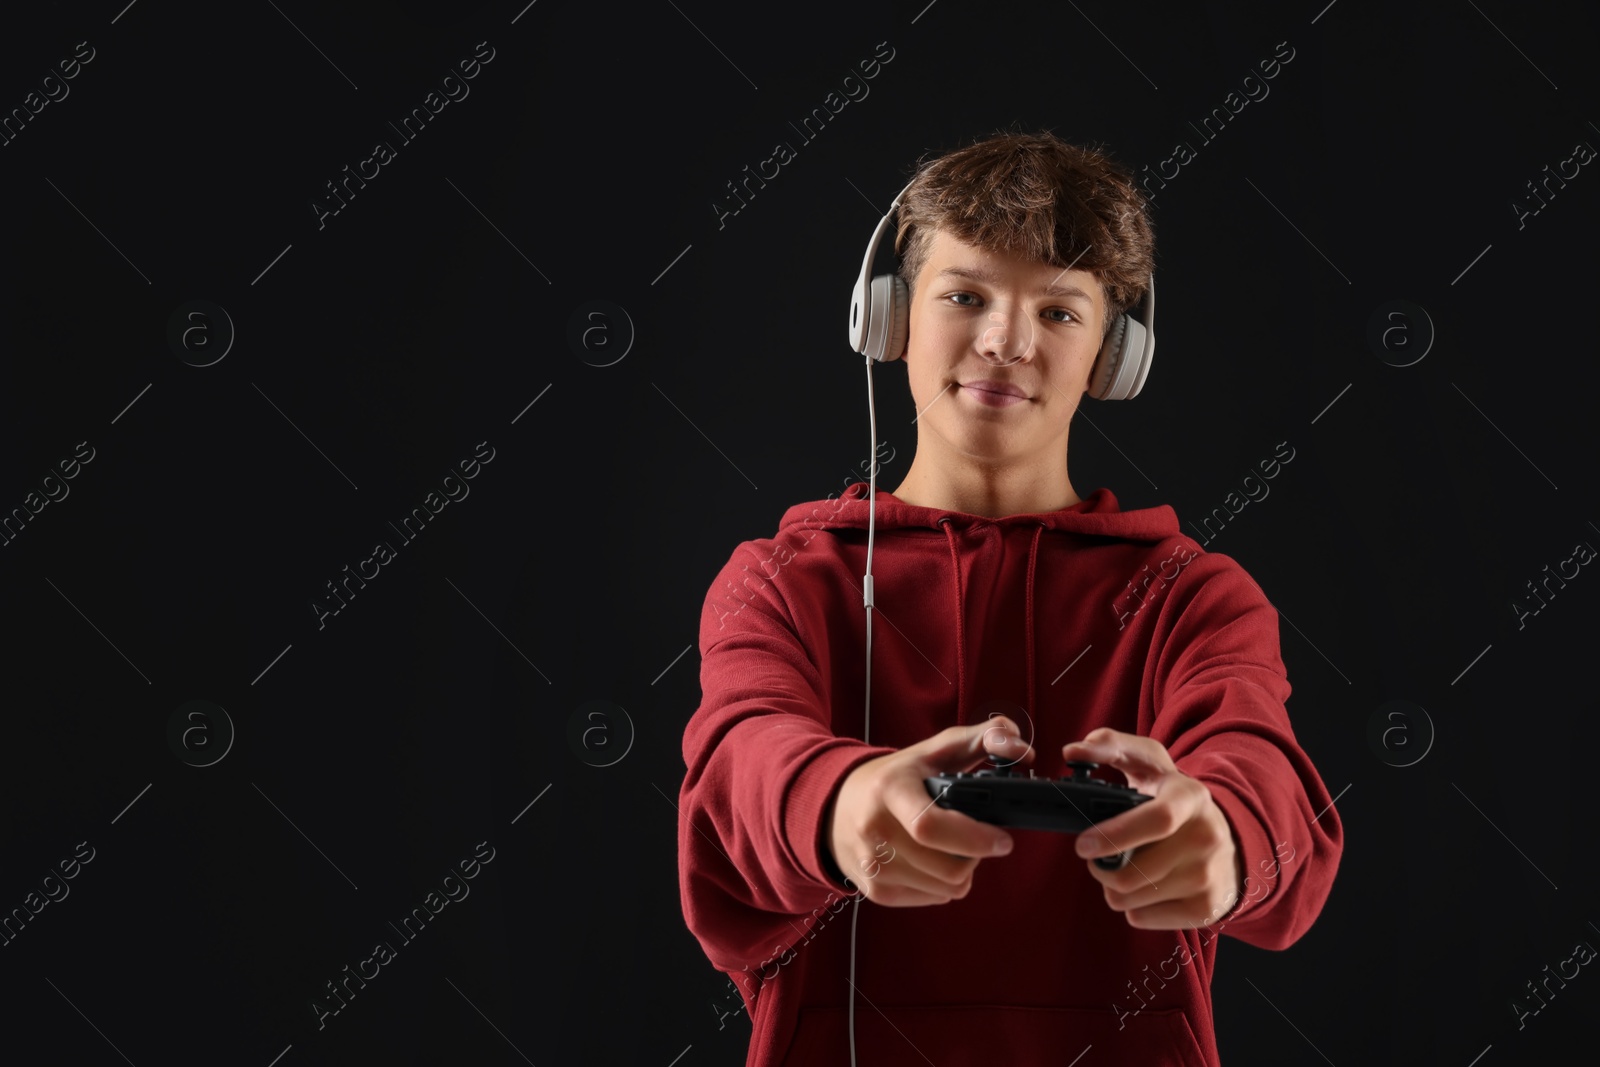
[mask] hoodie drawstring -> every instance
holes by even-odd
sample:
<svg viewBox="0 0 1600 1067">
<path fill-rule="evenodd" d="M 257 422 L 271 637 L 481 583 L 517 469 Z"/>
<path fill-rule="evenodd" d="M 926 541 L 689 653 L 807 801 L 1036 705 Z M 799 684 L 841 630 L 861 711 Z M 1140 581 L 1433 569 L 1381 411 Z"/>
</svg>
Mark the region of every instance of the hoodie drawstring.
<svg viewBox="0 0 1600 1067">
<path fill-rule="evenodd" d="M 965 646 L 963 613 L 961 599 L 961 572 L 960 563 L 950 519 L 945 516 L 937 520 L 946 533 L 952 560 L 954 583 L 955 613 L 957 632 L 958 666 L 958 705 L 957 724 L 964 725 L 966 721 L 965 714 L 964 655 Z"/>
<path fill-rule="evenodd" d="M 1036 713 L 1035 694 L 1035 654 L 1033 596 L 1035 581 L 1035 568 L 1040 538 L 1046 526 L 1041 521 L 1036 530 L 1031 544 L 1027 577 L 1026 604 L 1026 627 L 1028 698 L 1027 713 L 1037 729 L 1038 717 Z"/>
</svg>

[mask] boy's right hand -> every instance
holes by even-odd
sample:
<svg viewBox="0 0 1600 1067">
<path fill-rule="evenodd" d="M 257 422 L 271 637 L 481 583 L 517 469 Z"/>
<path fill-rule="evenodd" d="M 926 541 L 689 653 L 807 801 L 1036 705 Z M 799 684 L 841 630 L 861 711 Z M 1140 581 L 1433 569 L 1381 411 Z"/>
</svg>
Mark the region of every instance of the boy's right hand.
<svg viewBox="0 0 1600 1067">
<path fill-rule="evenodd" d="M 1034 753 L 1010 718 L 995 716 L 981 723 L 947 728 L 925 741 L 863 763 L 847 774 L 825 816 L 828 844 L 834 861 L 852 884 L 870 900 L 888 906 L 920 906 L 944 903 L 967 896 L 978 860 L 1011 852 L 1012 838 L 1005 830 L 933 804 L 923 779 L 944 772 L 971 771 L 987 764 L 990 751 L 1013 763 L 1032 763 Z"/>
</svg>

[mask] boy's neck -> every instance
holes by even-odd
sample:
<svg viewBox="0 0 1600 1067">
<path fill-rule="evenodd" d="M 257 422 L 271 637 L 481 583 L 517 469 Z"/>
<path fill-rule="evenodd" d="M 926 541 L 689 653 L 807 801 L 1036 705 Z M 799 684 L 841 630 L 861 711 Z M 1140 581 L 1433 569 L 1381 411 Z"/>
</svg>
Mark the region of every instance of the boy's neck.
<svg viewBox="0 0 1600 1067">
<path fill-rule="evenodd" d="M 1057 469 L 1047 470 L 1032 466 L 1014 466 L 1003 469 L 981 466 L 970 461 L 954 467 L 946 466 L 936 467 L 924 461 L 919 452 L 901 485 L 891 491 L 896 498 L 907 504 L 994 518 L 1011 515 L 1053 512 L 1079 503 L 1081 499 L 1070 484 L 1064 460 Z"/>
</svg>

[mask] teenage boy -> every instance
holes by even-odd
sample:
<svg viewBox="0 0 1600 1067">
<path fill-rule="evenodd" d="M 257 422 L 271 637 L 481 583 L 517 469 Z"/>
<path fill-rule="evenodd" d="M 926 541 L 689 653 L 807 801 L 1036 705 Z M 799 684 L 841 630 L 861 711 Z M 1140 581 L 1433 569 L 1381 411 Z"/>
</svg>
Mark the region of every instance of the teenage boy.
<svg viewBox="0 0 1600 1067">
<path fill-rule="evenodd" d="M 870 734 L 865 728 L 867 483 L 854 482 L 840 498 L 789 507 L 775 537 L 741 543 L 713 582 L 701 614 L 702 702 L 685 729 L 679 832 L 681 897 L 687 923 L 714 965 L 736 982 L 754 1025 L 747 1065 L 934 1064 L 1218 1064 L 1209 988 L 1221 932 L 1260 948 L 1287 949 L 1313 925 L 1332 886 L 1344 838 L 1327 789 L 1291 730 L 1275 609 L 1237 562 L 1184 536 L 1170 505 L 1124 511 L 1106 487 L 1080 497 L 1068 477 L 1068 433 L 1075 410 L 1105 370 L 1101 347 L 1118 315 L 1139 303 L 1152 272 L 1154 240 L 1146 203 L 1129 174 L 1102 154 L 1041 134 L 995 136 L 928 163 L 901 198 L 895 245 L 911 298 L 903 360 L 917 414 L 916 455 L 896 490 L 876 493 Z M 1079 835 L 1008 831 L 930 803 L 924 777 L 985 766 L 991 758 L 1047 778 L 1068 775 L 1065 760 L 1096 760 L 1152 799 Z M 1132 850 L 1131 863 L 1108 871 L 1090 860 Z"/>
</svg>

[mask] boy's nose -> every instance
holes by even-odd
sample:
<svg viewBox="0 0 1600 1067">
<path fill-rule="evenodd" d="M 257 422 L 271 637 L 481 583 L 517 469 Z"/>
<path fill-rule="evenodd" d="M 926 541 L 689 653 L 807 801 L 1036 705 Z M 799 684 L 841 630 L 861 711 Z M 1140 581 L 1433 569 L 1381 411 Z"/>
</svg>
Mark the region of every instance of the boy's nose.
<svg viewBox="0 0 1600 1067">
<path fill-rule="evenodd" d="M 991 311 L 988 316 L 991 324 L 980 337 L 977 348 L 987 363 L 998 366 L 1006 366 L 1016 363 L 1026 356 L 1031 338 L 1017 337 L 1011 328 L 1008 316 L 1000 311 Z"/>
<path fill-rule="evenodd" d="M 997 347 L 1004 346 L 1007 340 L 1007 321 L 1006 316 L 999 312 L 991 312 L 988 317 L 993 324 L 984 334 L 981 343 L 986 347 Z"/>
</svg>

